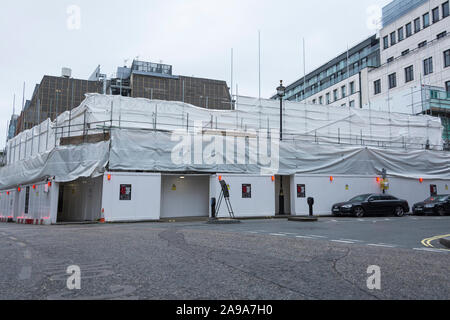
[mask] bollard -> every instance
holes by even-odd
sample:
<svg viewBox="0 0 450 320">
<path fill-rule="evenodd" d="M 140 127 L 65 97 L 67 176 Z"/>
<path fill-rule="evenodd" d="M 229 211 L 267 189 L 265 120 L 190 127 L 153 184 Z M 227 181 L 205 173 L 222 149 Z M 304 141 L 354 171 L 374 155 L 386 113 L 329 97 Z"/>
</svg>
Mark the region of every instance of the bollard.
<svg viewBox="0 0 450 320">
<path fill-rule="evenodd" d="M 309 216 L 311 217 L 313 216 L 313 212 L 314 198 L 310 197 L 307 200 L 307 202 L 309 206 Z"/>
<path fill-rule="evenodd" d="M 211 198 L 211 218 L 214 219 L 216 218 L 216 198 Z"/>
</svg>

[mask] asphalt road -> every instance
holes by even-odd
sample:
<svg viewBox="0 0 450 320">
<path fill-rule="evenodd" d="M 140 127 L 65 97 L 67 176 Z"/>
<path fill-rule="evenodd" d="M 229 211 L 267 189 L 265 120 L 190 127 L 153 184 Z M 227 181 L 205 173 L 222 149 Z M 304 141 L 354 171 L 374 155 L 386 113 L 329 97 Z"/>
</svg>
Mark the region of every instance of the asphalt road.
<svg viewBox="0 0 450 320">
<path fill-rule="evenodd" d="M 0 224 L 0 299 L 253 299 L 450 299 L 450 251 L 441 247 L 435 237 L 450 234 L 450 217 L 423 217 L 385 218 L 323 218 L 317 223 L 302 223 L 283 220 L 250 220 L 231 225 L 209 225 L 203 222 L 48 226 L 28 226 L 13 224 Z M 69 276 L 66 271 L 71 264 L 81 268 L 81 290 L 69 290 L 65 284 Z M 367 285 L 367 267 L 377 265 L 381 270 L 381 290 L 368 290 Z"/>
</svg>

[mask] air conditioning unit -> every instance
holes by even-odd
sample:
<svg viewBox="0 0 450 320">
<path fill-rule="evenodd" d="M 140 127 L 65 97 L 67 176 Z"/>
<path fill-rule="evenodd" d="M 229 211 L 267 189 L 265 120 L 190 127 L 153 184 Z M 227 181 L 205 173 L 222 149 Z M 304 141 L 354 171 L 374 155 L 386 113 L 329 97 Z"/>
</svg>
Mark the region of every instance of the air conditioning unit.
<svg viewBox="0 0 450 320">
<path fill-rule="evenodd" d="M 70 78 L 72 75 L 72 70 L 69 68 L 62 68 L 62 77 L 66 78 Z"/>
</svg>

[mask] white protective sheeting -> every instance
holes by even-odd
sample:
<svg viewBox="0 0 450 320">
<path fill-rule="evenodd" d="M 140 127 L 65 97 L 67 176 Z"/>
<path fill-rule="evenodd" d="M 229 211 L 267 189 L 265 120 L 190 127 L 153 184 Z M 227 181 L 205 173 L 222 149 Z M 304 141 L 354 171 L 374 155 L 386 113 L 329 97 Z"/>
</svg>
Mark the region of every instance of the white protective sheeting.
<svg viewBox="0 0 450 320">
<path fill-rule="evenodd" d="M 441 150 L 443 143 L 442 137 L 443 129 L 441 121 L 438 117 L 424 116 L 416 116 L 398 113 L 381 112 L 370 110 L 323 105 L 307 104 L 288 101 L 283 101 L 283 133 L 286 138 L 302 141 L 309 141 L 361 145 L 368 145 L 385 147 L 400 148 L 406 147 L 420 149 L 429 142 L 431 148 Z M 260 100 L 256 98 L 244 97 L 238 97 L 237 106 L 240 118 L 245 119 L 243 124 L 249 127 L 267 128 L 267 122 L 271 128 L 279 128 L 280 116 L 280 108 L 279 101 L 269 100 Z"/>
<path fill-rule="evenodd" d="M 309 143 L 288 141 L 279 143 L 278 139 L 273 139 L 265 143 L 260 135 L 251 148 L 251 138 L 239 137 L 228 137 L 204 135 L 200 136 L 183 133 L 151 132 L 128 129 L 117 129 L 112 131 L 112 141 L 109 168 L 113 170 L 137 170 L 171 172 L 169 171 L 184 172 L 266 174 L 284 174 L 288 175 L 301 173 L 322 174 L 377 175 L 381 174 L 383 168 L 387 169 L 388 173 L 393 176 L 430 179 L 450 179 L 450 152 L 426 150 L 399 150 L 370 147 Z M 237 156 L 235 150 L 240 147 L 243 154 Z M 266 143 L 270 148 L 261 147 Z M 232 149 L 231 153 L 227 152 L 228 147 Z"/>
<path fill-rule="evenodd" d="M 0 187 L 4 188 L 52 176 L 63 182 L 94 175 L 102 171 L 110 160 L 110 170 L 186 171 L 265 174 L 280 172 L 284 174 L 305 173 L 362 174 L 377 174 L 385 167 L 390 174 L 408 177 L 449 178 L 449 152 L 424 151 L 427 141 L 432 149 L 442 150 L 442 127 L 440 119 L 428 116 L 414 116 L 357 109 L 303 104 L 285 101 L 283 105 L 283 143 L 279 144 L 279 102 L 275 100 L 262 100 L 245 97 L 238 97 L 235 111 L 208 110 L 179 102 L 160 101 L 95 94 L 88 94 L 82 104 L 72 111 L 61 114 L 54 122 L 46 121 L 39 126 L 24 132 L 7 142 L 8 166 L 0 170 Z M 109 154 L 109 142 L 66 147 L 60 147 L 60 138 L 64 137 L 100 133 L 111 130 L 111 154 Z"/>
<path fill-rule="evenodd" d="M 59 142 L 61 137 L 78 136 L 102 132 L 110 127 L 152 129 L 172 131 L 182 129 L 189 131 L 204 129 L 224 130 L 238 132 L 256 131 L 278 129 L 280 118 L 279 102 L 275 100 L 262 100 L 246 97 L 237 97 L 236 111 L 208 110 L 179 102 L 172 102 L 96 94 L 88 94 L 80 106 L 70 112 L 63 113 L 53 122 L 46 120 L 41 125 L 22 133 L 7 142 L 8 163 L 13 163 L 53 149 Z M 285 140 L 384 147 L 393 148 L 423 149 L 428 142 L 432 149 L 442 150 L 443 143 L 442 138 L 443 127 L 439 118 L 428 116 L 413 116 L 405 114 L 380 112 L 368 110 L 330 106 L 314 105 L 285 101 L 283 105 L 283 135 Z"/>
<path fill-rule="evenodd" d="M 28 130 L 24 131 L 7 142 L 7 163 L 12 163 L 31 158 L 39 154 L 43 154 L 51 150 L 55 147 L 55 135 L 54 124 L 48 119 L 39 125 Z"/>
<path fill-rule="evenodd" d="M 381 112 L 359 109 L 305 104 L 287 101 L 283 102 L 283 133 L 285 140 L 312 141 L 316 142 L 349 144 L 422 149 L 428 142 L 432 149 L 442 149 L 443 144 L 442 137 L 443 127 L 439 118 L 428 116 L 414 116 L 405 114 Z M 206 129 L 213 129 L 243 132 L 250 130 L 264 130 L 279 129 L 280 119 L 280 113 L 279 102 L 275 100 L 262 100 L 246 97 L 238 97 L 235 111 L 227 111 L 207 110 L 179 102 L 158 101 L 92 94 L 81 105 L 89 108 L 88 118 L 104 125 L 110 125 L 112 119 L 113 126 L 166 130 L 170 131 L 179 129 L 194 130 L 199 128 Z M 81 115 L 83 108 L 77 112 Z M 113 114 L 111 118 L 111 108 Z"/>
<path fill-rule="evenodd" d="M 66 182 L 73 181 L 81 177 L 93 177 L 97 176 L 103 172 L 109 157 L 109 141 L 92 144 L 88 144 L 77 146 L 61 146 L 51 151 L 37 155 L 28 160 L 23 160 L 7 166 L 0 169 L 0 188 L 2 189 L 41 180 L 50 177 L 54 178 L 56 182 Z"/>
</svg>

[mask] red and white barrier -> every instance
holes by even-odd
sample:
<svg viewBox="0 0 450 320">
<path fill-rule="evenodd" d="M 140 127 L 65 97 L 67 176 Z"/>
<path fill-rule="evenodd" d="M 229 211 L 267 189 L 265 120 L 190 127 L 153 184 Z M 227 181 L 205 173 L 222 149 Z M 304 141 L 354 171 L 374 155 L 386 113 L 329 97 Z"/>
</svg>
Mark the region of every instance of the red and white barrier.
<svg viewBox="0 0 450 320">
<path fill-rule="evenodd" d="M 17 221 L 18 224 L 35 225 L 45 225 L 45 219 L 34 219 L 18 218 Z"/>
</svg>

